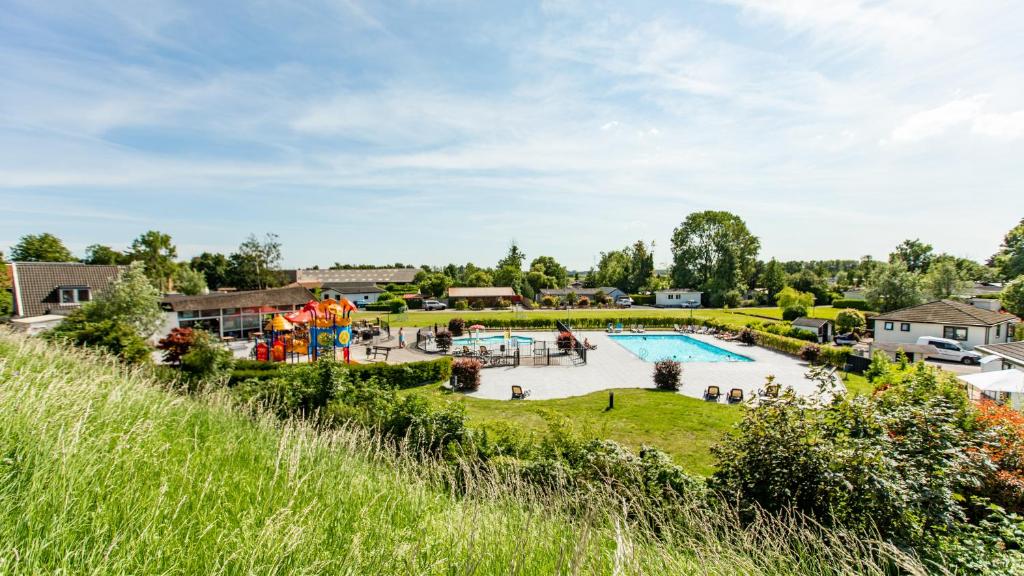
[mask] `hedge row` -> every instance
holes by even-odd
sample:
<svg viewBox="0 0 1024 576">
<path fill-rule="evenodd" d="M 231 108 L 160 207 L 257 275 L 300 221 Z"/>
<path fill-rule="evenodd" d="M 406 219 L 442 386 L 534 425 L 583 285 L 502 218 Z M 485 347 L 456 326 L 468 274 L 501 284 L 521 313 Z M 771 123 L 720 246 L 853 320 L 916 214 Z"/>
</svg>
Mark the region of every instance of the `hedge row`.
<svg viewBox="0 0 1024 576">
<path fill-rule="evenodd" d="M 802 350 L 808 343 L 807 341 L 757 330 L 754 330 L 757 344 L 763 347 L 795 356 L 800 356 Z M 850 347 L 843 347 L 827 345 L 821 345 L 819 358 L 822 362 L 837 367 L 843 367 L 851 351 Z"/>
<path fill-rule="evenodd" d="M 862 311 L 872 311 L 866 300 L 862 300 L 845 298 L 840 298 L 832 301 L 833 308 L 840 309 L 852 309 Z"/>
<path fill-rule="evenodd" d="M 342 365 L 363 381 L 378 378 L 384 385 L 399 388 L 409 388 L 428 383 L 434 383 L 449 380 L 451 375 L 451 358 L 443 357 L 437 359 L 393 365 L 383 363 Z M 234 385 L 249 379 L 263 380 L 274 378 L 298 364 L 263 362 L 248 360 L 241 360 L 236 363 L 229 379 L 229 385 Z"/>
</svg>

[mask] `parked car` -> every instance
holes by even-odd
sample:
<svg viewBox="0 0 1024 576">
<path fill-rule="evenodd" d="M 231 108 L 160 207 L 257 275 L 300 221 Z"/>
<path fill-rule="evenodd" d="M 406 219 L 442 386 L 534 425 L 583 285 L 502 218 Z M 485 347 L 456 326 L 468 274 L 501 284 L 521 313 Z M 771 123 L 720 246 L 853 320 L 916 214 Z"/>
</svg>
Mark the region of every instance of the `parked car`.
<svg viewBox="0 0 1024 576">
<path fill-rule="evenodd" d="M 859 338 L 855 334 L 851 332 L 852 333 L 841 334 L 837 335 L 834 339 L 835 345 L 848 346 L 852 346 L 860 342 Z"/>
<path fill-rule="evenodd" d="M 632 298 L 626 296 L 622 296 L 616 300 L 616 305 L 623 308 L 628 308 L 632 306 L 633 302 Z"/>
<path fill-rule="evenodd" d="M 923 336 L 917 339 L 917 344 L 922 345 L 930 345 L 936 348 L 938 352 L 928 357 L 958 362 L 965 364 L 978 364 L 983 356 L 979 353 L 964 349 L 958 341 L 944 338 Z"/>
<path fill-rule="evenodd" d="M 444 310 L 447 308 L 446 304 L 436 300 L 425 300 L 423 304 L 423 309 L 428 311 L 437 310 Z"/>
<path fill-rule="evenodd" d="M 699 308 L 700 306 L 700 301 L 698 300 L 689 300 L 685 302 L 684 302 L 681 307 L 686 308 Z"/>
</svg>

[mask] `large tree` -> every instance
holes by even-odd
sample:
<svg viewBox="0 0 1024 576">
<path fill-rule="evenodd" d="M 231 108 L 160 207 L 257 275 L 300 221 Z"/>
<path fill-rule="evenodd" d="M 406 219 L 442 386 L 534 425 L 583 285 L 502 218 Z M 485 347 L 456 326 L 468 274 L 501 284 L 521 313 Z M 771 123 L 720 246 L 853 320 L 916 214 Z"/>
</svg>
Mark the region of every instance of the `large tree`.
<svg viewBox="0 0 1024 576">
<path fill-rule="evenodd" d="M 1001 294 L 1001 300 L 1004 306 L 1009 312 L 1018 316 L 1024 318 L 1024 274 L 1007 284 L 1004 288 Z"/>
<path fill-rule="evenodd" d="M 532 298 L 533 290 L 526 281 L 523 271 L 523 266 L 526 256 L 520 249 L 517 244 L 513 241 L 506 256 L 499 261 L 494 274 L 494 283 L 498 286 L 507 286 L 512 287 L 516 294 L 524 295 Z"/>
<path fill-rule="evenodd" d="M 923 278 L 923 287 L 929 297 L 936 300 L 945 299 L 963 294 L 969 284 L 962 279 L 954 260 L 944 259 L 932 263 Z"/>
<path fill-rule="evenodd" d="M 276 234 L 267 233 L 262 240 L 254 234 L 250 235 L 229 258 L 229 278 L 231 285 L 239 289 L 261 289 L 278 286 L 283 282 L 278 269 L 281 258 L 281 245 Z"/>
<path fill-rule="evenodd" d="M 126 254 L 114 249 L 109 246 L 97 244 L 92 244 L 86 248 L 84 263 L 95 265 L 123 265 L 131 262 L 131 258 Z"/>
<path fill-rule="evenodd" d="M 769 300 L 774 300 L 779 292 L 786 286 L 786 277 L 785 272 L 781 264 L 773 257 L 765 266 L 759 282 L 760 286 L 764 288 Z"/>
<path fill-rule="evenodd" d="M 920 276 L 909 271 L 906 264 L 898 258 L 894 263 L 888 265 L 880 266 L 868 281 L 868 285 L 865 291 L 865 297 L 869 305 L 875 310 L 885 312 L 917 305 L 923 301 L 920 285 Z"/>
<path fill-rule="evenodd" d="M 59 238 L 49 233 L 24 235 L 12 249 L 10 259 L 14 262 L 73 262 L 75 259 Z"/>
<path fill-rule="evenodd" d="M 627 285 L 624 289 L 631 294 L 649 288 L 654 275 L 653 243 L 650 249 L 641 239 L 623 251 L 628 260 L 627 275 L 626 279 Z"/>
<path fill-rule="evenodd" d="M 190 267 L 186 264 L 182 262 L 177 268 L 174 275 L 174 289 L 182 294 L 191 295 L 197 295 L 208 291 L 208 287 L 203 273 Z"/>
<path fill-rule="evenodd" d="M 1000 249 L 990 260 L 990 265 L 998 269 L 1000 274 L 1004 280 L 1010 280 L 1024 274 L 1024 217 L 1020 222 L 1006 234 Z"/>
<path fill-rule="evenodd" d="M 544 286 L 542 287 L 564 288 L 568 283 L 568 273 L 567 269 L 550 256 L 539 256 L 532 261 L 530 265 L 530 272 L 538 272 L 551 279 L 552 286 Z M 535 288 L 539 289 L 536 285 Z"/>
<path fill-rule="evenodd" d="M 140 261 L 144 264 L 146 274 L 155 287 L 162 291 L 168 291 L 176 268 L 175 258 L 177 257 L 177 252 L 170 235 L 154 230 L 150 230 L 141 235 L 132 242 L 129 253 L 130 258 L 134 261 Z"/>
<path fill-rule="evenodd" d="M 728 292 L 739 289 L 753 273 L 760 243 L 757 237 L 751 234 L 743 220 L 734 214 L 723 211 L 705 211 L 691 214 L 674 232 L 672 239 L 672 251 L 674 259 L 672 277 L 674 286 L 680 288 L 694 288 L 702 290 L 707 294 L 711 304 L 717 306 L 723 303 Z"/>
<path fill-rule="evenodd" d="M 204 275 L 207 287 L 212 290 L 216 290 L 229 285 L 229 273 L 230 263 L 227 257 L 220 253 L 203 252 L 200 255 L 193 257 L 190 263 L 190 267 L 195 270 L 200 272 Z"/>
<path fill-rule="evenodd" d="M 889 254 L 889 262 L 893 263 L 901 259 L 906 265 L 907 269 L 912 272 L 926 272 L 933 258 L 933 249 L 930 244 L 926 244 L 917 239 L 907 239 L 898 245 L 893 253 Z"/>
<path fill-rule="evenodd" d="M 618 288 L 628 292 L 630 261 L 629 256 L 619 249 L 608 252 L 601 252 L 597 269 L 588 274 L 585 283 L 589 287 L 596 287 L 605 286 Z"/>
<path fill-rule="evenodd" d="M 98 298 L 82 307 L 88 317 L 97 321 L 105 319 L 130 326 L 143 338 L 150 336 L 159 328 L 165 318 L 160 308 L 161 293 L 151 282 L 141 261 L 137 261 L 132 263 L 124 273 L 112 283 L 110 288 Z"/>
</svg>

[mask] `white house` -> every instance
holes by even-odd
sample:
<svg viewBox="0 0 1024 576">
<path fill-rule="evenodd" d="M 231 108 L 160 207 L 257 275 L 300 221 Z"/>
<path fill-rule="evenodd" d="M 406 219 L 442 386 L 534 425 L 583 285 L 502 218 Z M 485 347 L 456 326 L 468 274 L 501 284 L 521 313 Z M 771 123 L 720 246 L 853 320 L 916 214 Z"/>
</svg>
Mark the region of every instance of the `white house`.
<svg viewBox="0 0 1024 576">
<path fill-rule="evenodd" d="M 959 341 L 966 349 L 972 349 L 976 346 L 1008 342 L 1012 340 L 1013 325 L 1021 320 L 1012 315 L 983 309 L 952 300 L 940 300 L 882 314 L 874 318 L 874 342 L 913 344 L 922 336 L 947 338 Z"/>
<path fill-rule="evenodd" d="M 683 289 L 671 289 L 669 290 L 661 290 L 655 291 L 656 299 L 654 304 L 658 307 L 699 307 L 701 302 L 702 292 L 698 291 Z"/>
<path fill-rule="evenodd" d="M 321 291 L 321 299 L 331 299 L 338 300 L 342 298 L 346 299 L 359 307 L 363 307 L 368 304 L 376 302 L 379 296 L 384 290 L 375 284 L 370 283 L 350 282 L 331 282 L 323 284 Z"/>
<path fill-rule="evenodd" d="M 992 362 L 993 366 L 997 369 L 1002 370 L 1014 369 L 1024 371 L 1024 341 L 984 345 L 978 346 L 977 351 L 981 353 L 991 355 L 998 358 L 1000 362 Z"/>
</svg>

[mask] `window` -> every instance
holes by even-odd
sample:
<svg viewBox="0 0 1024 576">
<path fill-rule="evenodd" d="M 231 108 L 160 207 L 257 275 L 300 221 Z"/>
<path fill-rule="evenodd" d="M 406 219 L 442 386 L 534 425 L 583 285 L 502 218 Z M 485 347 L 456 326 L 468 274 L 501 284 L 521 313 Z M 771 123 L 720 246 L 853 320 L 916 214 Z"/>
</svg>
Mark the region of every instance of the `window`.
<svg viewBox="0 0 1024 576">
<path fill-rule="evenodd" d="M 900 331 L 904 332 L 909 332 L 910 330 L 910 323 L 901 323 Z"/>
<path fill-rule="evenodd" d="M 950 326 L 944 326 L 943 331 L 943 337 L 960 341 L 966 341 L 968 338 L 968 328 L 964 327 Z"/>
<path fill-rule="evenodd" d="M 894 326 L 893 322 L 885 322 L 884 325 L 884 329 L 888 331 L 892 331 Z"/>
<path fill-rule="evenodd" d="M 91 297 L 90 290 L 87 288 L 60 288 L 60 303 L 63 305 L 73 305 L 89 301 Z"/>
<path fill-rule="evenodd" d="M 1001 335 L 1001 326 L 1002 325 L 998 324 L 996 326 L 996 330 L 995 334 L 997 338 L 998 337 Z"/>
</svg>

